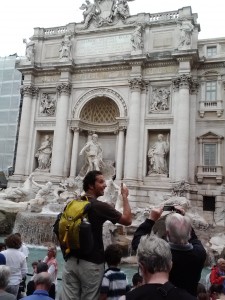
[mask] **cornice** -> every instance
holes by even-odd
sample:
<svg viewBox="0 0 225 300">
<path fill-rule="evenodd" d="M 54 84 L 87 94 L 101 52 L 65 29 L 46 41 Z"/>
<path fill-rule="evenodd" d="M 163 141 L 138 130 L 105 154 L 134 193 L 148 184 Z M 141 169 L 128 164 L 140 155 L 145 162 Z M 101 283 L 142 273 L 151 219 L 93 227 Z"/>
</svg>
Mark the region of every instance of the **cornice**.
<svg viewBox="0 0 225 300">
<path fill-rule="evenodd" d="M 114 65 L 116 66 L 103 67 L 99 67 L 81 68 L 79 69 L 75 68 L 75 70 L 74 74 L 78 74 L 87 73 L 87 72 L 89 73 L 111 71 L 129 70 L 131 70 L 131 67 L 128 65 Z"/>
<path fill-rule="evenodd" d="M 166 60 L 168 61 L 152 62 L 147 62 L 144 66 L 144 68 L 154 67 L 158 67 L 173 66 L 177 66 L 178 64 L 177 62 L 173 60 L 168 60 L 170 61 Z"/>
<path fill-rule="evenodd" d="M 225 62 L 223 61 L 219 62 L 208 62 L 200 63 L 198 69 L 198 70 L 205 69 L 220 68 L 224 68 L 225 66 Z"/>
</svg>

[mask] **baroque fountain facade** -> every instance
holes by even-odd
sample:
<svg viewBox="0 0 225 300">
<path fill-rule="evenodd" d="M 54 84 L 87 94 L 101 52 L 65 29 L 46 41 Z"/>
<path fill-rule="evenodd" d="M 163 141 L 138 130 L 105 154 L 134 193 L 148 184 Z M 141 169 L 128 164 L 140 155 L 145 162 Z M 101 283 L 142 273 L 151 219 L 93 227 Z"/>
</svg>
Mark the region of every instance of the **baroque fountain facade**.
<svg viewBox="0 0 225 300">
<path fill-rule="evenodd" d="M 82 5 L 84 19 L 83 23 L 70 23 L 62 27 L 46 28 L 34 28 L 34 34 L 26 45 L 26 57 L 18 61 L 17 68 L 24 76 L 22 90 L 23 104 L 14 176 L 10 177 L 8 190 L 1 192 L 2 214 L 1 219 L 7 218 L 4 212 L 20 212 L 17 216 L 16 229 L 21 230 L 22 223 L 26 224 L 23 229 L 25 241 L 32 232 L 27 232 L 31 219 L 35 228 L 48 227 L 39 217 L 52 215 L 61 209 L 67 199 L 82 191 L 82 178 L 90 168 L 101 169 L 108 180 L 107 198 L 120 208 L 118 185 L 122 180 L 130 190 L 130 201 L 134 216 L 134 224 L 138 224 L 151 206 L 170 201 L 181 201 L 188 209 L 194 220 L 196 229 L 203 230 L 214 227 L 224 228 L 224 206 L 225 196 L 224 181 L 225 163 L 224 130 L 225 126 L 224 109 L 224 73 L 225 39 L 198 40 L 200 26 L 197 22 L 197 14 L 192 12 L 191 7 L 184 7 L 177 10 L 158 14 L 142 13 L 130 16 L 128 1 L 97 0 Z M 215 57 L 209 54 L 210 47 L 218 49 Z M 26 221 L 20 221 L 21 214 L 28 216 Z M 47 232 L 44 239 L 49 239 Z M 39 238 L 38 243 L 44 242 Z"/>
</svg>

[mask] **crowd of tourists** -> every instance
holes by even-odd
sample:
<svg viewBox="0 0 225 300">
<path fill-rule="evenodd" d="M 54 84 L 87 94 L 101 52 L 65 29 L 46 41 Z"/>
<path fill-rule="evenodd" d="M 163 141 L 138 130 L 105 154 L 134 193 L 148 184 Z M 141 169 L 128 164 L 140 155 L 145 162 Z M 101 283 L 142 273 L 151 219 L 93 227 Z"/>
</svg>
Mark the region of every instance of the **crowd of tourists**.
<svg viewBox="0 0 225 300">
<path fill-rule="evenodd" d="M 46 300 L 51 299 L 55 299 L 57 287 L 57 278 L 58 264 L 56 259 L 57 247 L 53 244 L 49 244 L 46 257 L 42 260 L 32 263 L 33 275 L 28 282 L 27 277 L 28 273 L 27 260 L 29 253 L 28 247 L 22 242 L 20 233 L 14 233 L 6 237 L 5 242 L 0 244 L 0 300 L 30 299 L 41 299 Z"/>
<path fill-rule="evenodd" d="M 103 225 L 106 221 L 127 226 L 132 224 L 132 216 L 128 198 L 129 192 L 127 187 L 122 183 L 121 188 L 121 197 L 123 205 L 122 213 L 115 209 L 111 204 L 98 200 L 98 197 L 103 196 L 106 184 L 103 174 L 96 170 L 87 173 L 83 180 L 83 190 L 91 205 L 88 214 L 88 221 L 91 225 L 93 240 L 93 245 L 91 253 L 85 253 L 85 251 L 71 250 L 65 258 L 62 275 L 62 289 L 57 292 L 57 278 L 58 266 L 56 258 L 57 249 L 55 245 L 49 245 L 47 256 L 41 261 L 32 263 L 34 273 L 24 292 L 24 299 L 37 300 L 37 299 L 48 300 L 57 298 L 61 300 L 145 300 L 149 299 L 158 300 L 190 300 L 194 299 L 205 300 L 225 299 L 225 259 L 220 257 L 207 276 L 204 285 L 201 277 L 207 255 L 205 248 L 195 232 L 190 218 L 185 214 L 185 210 L 179 206 L 175 206 L 173 210 L 165 216 L 165 236 L 159 237 L 154 226 L 163 217 L 163 207 L 152 207 L 148 217 L 136 230 L 132 240 L 132 248 L 137 258 L 137 269 L 132 279 L 132 285 L 128 283 L 127 276 L 120 266 L 123 253 L 121 246 L 113 243 L 104 249 L 103 238 Z M 0 256 L 0 299 L 19 299 L 20 286 L 27 273 L 27 258 L 28 252 L 24 254 L 26 247 L 22 242 L 20 234 L 12 234 L 5 239 L 6 249 L 2 249 Z"/>
</svg>

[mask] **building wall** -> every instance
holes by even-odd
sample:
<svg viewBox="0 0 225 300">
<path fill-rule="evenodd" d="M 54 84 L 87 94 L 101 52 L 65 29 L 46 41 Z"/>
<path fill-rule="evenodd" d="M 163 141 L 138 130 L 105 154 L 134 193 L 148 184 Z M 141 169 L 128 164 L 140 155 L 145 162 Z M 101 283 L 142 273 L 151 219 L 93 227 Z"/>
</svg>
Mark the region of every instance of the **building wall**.
<svg viewBox="0 0 225 300">
<path fill-rule="evenodd" d="M 20 72 L 15 68 L 16 59 L 16 55 L 0 58 L 0 170 L 4 171 L 8 175 L 9 168 L 14 168 L 14 157 L 16 140 L 19 114 L 20 102 L 21 97 L 20 94 L 20 89 L 22 76 Z"/>
<path fill-rule="evenodd" d="M 103 149 L 104 159 L 116 164 L 117 181 L 124 180 L 130 188 L 132 206 L 144 207 L 148 204 L 160 203 L 171 191 L 174 184 L 183 180 L 191 184 L 188 196 L 198 211 L 208 210 L 207 201 L 216 201 L 216 212 L 222 209 L 224 200 L 223 191 L 225 166 L 224 155 L 224 129 L 225 125 L 224 110 L 224 79 L 225 39 L 198 40 L 199 25 L 197 21 L 197 14 L 193 13 L 190 7 L 185 7 L 175 11 L 156 14 L 138 14 L 127 19 L 116 17 L 111 24 L 100 23 L 96 24 L 96 19 L 91 19 L 89 23 L 76 24 L 72 23 L 62 27 L 48 28 L 35 28 L 30 44 L 34 50 L 25 60 L 21 60 L 17 67 L 24 75 L 23 89 L 24 99 L 17 156 L 16 170 L 11 182 L 20 183 L 34 170 L 41 180 L 49 180 L 57 182 L 66 177 L 74 177 L 78 175 L 84 163 L 83 158 L 79 156 L 79 152 L 93 132 L 98 133 Z M 152 172 L 150 168 L 149 150 L 157 141 L 161 133 L 164 143 L 170 146 L 166 158 L 166 167 L 160 172 Z M 50 136 L 52 143 L 51 166 L 43 172 L 39 171 L 36 154 L 46 135 Z M 104 112 L 104 105 L 98 107 L 98 112 L 93 119 L 85 120 L 80 116 L 91 100 L 107 99 L 110 108 Z M 114 105 L 118 108 L 118 113 L 113 121 L 105 121 L 105 115 L 109 116 Z M 216 89 L 214 99 L 207 99 L 206 92 L 210 85 Z M 53 109 L 45 113 L 43 103 L 47 100 L 52 105 Z M 207 149 L 210 149 L 210 163 L 206 163 Z M 65 53 L 61 50 L 65 44 L 69 45 Z"/>
</svg>

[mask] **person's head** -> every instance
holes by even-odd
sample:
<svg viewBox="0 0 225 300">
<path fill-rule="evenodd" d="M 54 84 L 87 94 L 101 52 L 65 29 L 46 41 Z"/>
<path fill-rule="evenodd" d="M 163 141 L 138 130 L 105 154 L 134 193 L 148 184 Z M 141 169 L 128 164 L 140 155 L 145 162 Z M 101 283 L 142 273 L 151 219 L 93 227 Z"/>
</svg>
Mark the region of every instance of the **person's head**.
<svg viewBox="0 0 225 300">
<path fill-rule="evenodd" d="M 200 300 L 209 300 L 208 294 L 204 285 L 205 284 L 203 284 L 199 282 L 197 288 L 197 299 Z"/>
<path fill-rule="evenodd" d="M 32 263 L 33 272 L 36 273 L 37 273 L 37 267 L 38 263 L 39 262 L 35 261 L 33 262 Z"/>
<path fill-rule="evenodd" d="M 116 244 L 112 244 L 108 246 L 107 247 L 105 251 L 105 260 L 108 266 L 116 266 L 120 263 L 122 256 L 122 250 L 120 246 Z"/>
<path fill-rule="evenodd" d="M 96 197 L 103 196 L 104 194 L 104 190 L 106 186 L 106 183 L 104 178 L 101 172 L 96 170 L 95 170 L 87 173 L 83 180 L 83 190 L 96 196 Z"/>
<path fill-rule="evenodd" d="M 47 253 L 48 258 L 56 257 L 57 252 L 57 248 L 56 245 L 52 244 L 49 244 L 48 248 Z"/>
<path fill-rule="evenodd" d="M 0 265 L 0 290 L 4 290 L 7 286 L 9 282 L 10 273 L 10 269 L 9 267 L 4 265 Z"/>
<path fill-rule="evenodd" d="M 0 252 L 6 250 L 6 246 L 5 243 L 0 243 Z"/>
<path fill-rule="evenodd" d="M 143 278 L 138 272 L 134 274 L 132 278 L 133 287 L 140 287 L 138 286 L 142 285 L 143 281 Z"/>
<path fill-rule="evenodd" d="M 7 238 L 6 236 L 5 243 L 7 248 L 19 249 L 20 248 L 22 244 L 21 240 L 21 236 L 20 238 L 17 234 L 10 234 Z"/>
<path fill-rule="evenodd" d="M 216 297 L 214 296 L 220 296 L 218 295 L 222 294 L 223 290 L 223 285 L 221 284 L 212 284 L 209 289 L 209 293 L 212 298 L 212 296 Z"/>
<path fill-rule="evenodd" d="M 225 259 L 221 258 L 220 258 L 217 260 L 217 264 L 218 266 L 221 271 L 225 271 Z"/>
<path fill-rule="evenodd" d="M 172 266 L 172 256 L 169 244 L 164 240 L 154 235 L 146 235 L 141 238 L 140 243 L 137 250 L 137 257 L 139 265 L 144 281 L 146 282 L 146 278 L 150 275 L 150 276 L 156 273 L 164 273 L 169 274 Z"/>
<path fill-rule="evenodd" d="M 176 244 L 187 244 L 189 239 L 190 239 L 191 230 L 192 226 L 190 218 L 187 216 L 182 216 L 181 214 L 177 213 L 172 213 L 167 216 L 166 221 L 165 223 L 166 227 L 167 236 L 170 242 Z"/>
<path fill-rule="evenodd" d="M 48 272 L 42 272 L 40 273 L 35 275 L 34 280 L 35 289 L 38 290 L 44 290 L 49 291 L 50 288 L 52 283 L 51 276 Z"/>
<path fill-rule="evenodd" d="M 42 272 L 47 272 L 48 271 L 48 267 L 47 263 L 43 262 L 39 262 L 38 264 L 37 262 L 37 267 L 36 268 L 37 272 L 36 273 L 38 274 Z"/>
</svg>

